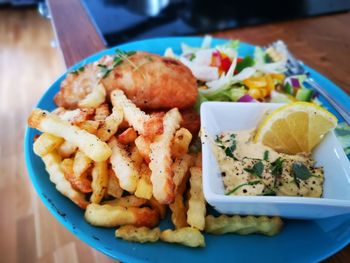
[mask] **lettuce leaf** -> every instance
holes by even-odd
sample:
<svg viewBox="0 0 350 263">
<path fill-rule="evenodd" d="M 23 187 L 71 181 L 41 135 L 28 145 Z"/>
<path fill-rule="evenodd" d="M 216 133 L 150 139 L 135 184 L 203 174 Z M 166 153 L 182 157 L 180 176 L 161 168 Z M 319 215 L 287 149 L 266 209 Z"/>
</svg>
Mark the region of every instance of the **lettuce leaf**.
<svg viewBox="0 0 350 263">
<path fill-rule="evenodd" d="M 202 93 L 200 92 L 203 97 L 208 100 L 213 101 L 236 101 L 241 97 L 247 92 L 245 88 L 243 86 L 231 85 L 225 85 L 211 92 L 206 93 Z"/>
</svg>

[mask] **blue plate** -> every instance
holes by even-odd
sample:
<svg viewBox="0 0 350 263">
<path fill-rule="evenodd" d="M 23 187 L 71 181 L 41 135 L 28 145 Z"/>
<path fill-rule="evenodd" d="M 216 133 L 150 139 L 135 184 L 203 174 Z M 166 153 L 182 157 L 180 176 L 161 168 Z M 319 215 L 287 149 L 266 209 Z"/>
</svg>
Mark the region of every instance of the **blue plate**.
<svg viewBox="0 0 350 263">
<path fill-rule="evenodd" d="M 348 244 L 350 239 L 350 214 L 326 219 L 311 221 L 285 220 L 285 225 L 282 232 L 274 237 L 268 237 L 256 235 L 247 236 L 231 235 L 216 236 L 212 235 L 205 235 L 206 248 L 193 249 L 182 246 L 158 242 L 154 244 L 140 244 L 127 242 L 114 237 L 115 228 L 107 229 L 94 227 L 86 223 L 83 216 L 84 212 L 69 200 L 58 192 L 50 181 L 48 175 L 45 171 L 43 162 L 33 153 L 32 146 L 34 136 L 39 133 L 33 129 L 27 128 L 24 143 L 26 164 L 33 184 L 41 199 L 53 215 L 70 231 L 79 238 L 94 248 L 115 259 L 125 262 L 218 262 L 226 261 L 247 262 L 257 261 L 265 262 L 311 262 L 320 261 L 330 256 Z M 185 42 L 196 47 L 201 44 L 202 38 L 189 37 L 187 38 L 163 38 L 134 42 L 117 47 L 127 51 L 134 50 L 142 50 L 162 54 L 167 47 L 172 47 L 176 53 L 180 53 L 180 43 Z M 308 68 L 315 79 L 332 94 L 337 101 L 345 106 L 350 110 L 350 98 L 332 82 L 312 69 Z M 58 92 L 60 83 L 66 76 L 63 75 L 48 89 L 36 106 L 48 110 L 52 110 L 56 107 L 53 101 L 54 95 Z M 94 61 L 107 54 L 113 54 L 116 49 L 108 49 L 91 56 L 68 70 L 76 69 L 85 64 Z M 252 55 L 255 46 L 242 43 L 238 51 L 241 56 Z M 169 219 L 161 223 L 161 228 L 172 227 Z M 215 39 L 213 44 L 221 44 L 227 40 Z M 332 108 L 325 102 L 326 107 L 334 112 Z"/>
</svg>

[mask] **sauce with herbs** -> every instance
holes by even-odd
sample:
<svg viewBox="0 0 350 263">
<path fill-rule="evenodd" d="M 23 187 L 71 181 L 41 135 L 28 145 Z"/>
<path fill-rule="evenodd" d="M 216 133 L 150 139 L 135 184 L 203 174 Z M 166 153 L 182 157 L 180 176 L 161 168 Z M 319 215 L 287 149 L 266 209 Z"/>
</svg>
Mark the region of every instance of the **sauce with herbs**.
<svg viewBox="0 0 350 263">
<path fill-rule="evenodd" d="M 252 139 L 254 131 L 250 130 L 249 131 L 231 132 L 226 132 L 217 136 L 213 146 L 213 150 L 219 165 L 225 188 L 226 195 L 269 195 L 292 196 L 317 197 L 321 197 L 323 190 L 324 175 L 322 167 L 315 167 L 315 162 L 310 155 L 305 155 L 301 154 L 295 155 L 289 155 L 277 152 L 270 148 L 259 143 L 254 143 Z"/>
</svg>

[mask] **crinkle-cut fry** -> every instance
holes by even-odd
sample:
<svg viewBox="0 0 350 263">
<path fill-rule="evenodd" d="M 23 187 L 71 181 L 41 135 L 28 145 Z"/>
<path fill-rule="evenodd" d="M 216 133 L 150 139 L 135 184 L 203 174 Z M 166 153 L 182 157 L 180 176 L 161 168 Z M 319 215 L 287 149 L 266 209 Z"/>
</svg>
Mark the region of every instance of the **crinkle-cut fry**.
<svg viewBox="0 0 350 263">
<path fill-rule="evenodd" d="M 87 177 L 88 173 L 85 173 L 79 176 L 76 176 L 73 171 L 74 160 L 72 159 L 66 158 L 68 159 L 64 159 L 61 163 L 61 168 L 64 173 L 65 178 L 69 181 L 72 187 L 76 190 L 83 193 L 91 193 L 92 191 L 91 182 Z"/>
<path fill-rule="evenodd" d="M 157 201 L 153 196 L 152 198 L 147 201 L 147 204 L 153 209 L 157 211 L 161 219 L 164 219 L 166 217 L 167 211 L 167 205 L 162 204 Z"/>
<path fill-rule="evenodd" d="M 145 133 L 145 129 L 144 125 L 147 121 L 151 119 L 151 117 L 141 110 L 133 103 L 129 100 L 121 90 L 114 90 L 111 94 L 111 101 L 114 107 L 118 106 L 122 107 L 124 115 L 124 117 L 131 126 L 140 134 L 141 134 Z"/>
<path fill-rule="evenodd" d="M 63 158 L 68 158 L 74 154 L 77 150 L 79 148 L 75 145 L 67 141 L 64 141 L 62 144 L 57 147 L 57 153 Z"/>
<path fill-rule="evenodd" d="M 120 134 L 119 134 L 117 138 L 120 143 L 125 144 L 129 144 L 133 142 L 134 142 L 137 137 L 137 134 L 135 130 L 131 127 L 130 127 L 124 131 Z"/>
<path fill-rule="evenodd" d="M 59 119 L 65 120 L 72 124 L 73 125 L 77 125 L 83 122 L 91 119 L 95 112 L 95 110 L 90 108 L 84 108 L 72 110 L 68 110 L 61 107 L 55 109 L 52 113 L 57 115 L 61 118 Z"/>
<path fill-rule="evenodd" d="M 114 107 L 118 106 L 122 107 L 124 115 L 125 120 L 140 134 L 153 139 L 154 136 L 162 134 L 163 130 L 163 113 L 159 113 L 151 115 L 147 114 L 141 110 L 130 100 L 129 100 L 121 90 L 114 90 L 111 94 L 111 100 Z"/>
<path fill-rule="evenodd" d="M 48 133 L 43 133 L 36 139 L 33 145 L 33 150 L 35 154 L 39 156 L 43 156 L 48 153 L 54 150 L 61 145 L 64 141 L 65 140 L 61 138 Z"/>
<path fill-rule="evenodd" d="M 99 122 L 101 123 L 110 115 L 110 111 L 108 103 L 104 103 L 95 109 L 95 113 L 94 120 Z"/>
<path fill-rule="evenodd" d="M 112 169 L 113 169 L 119 181 L 120 186 L 125 190 L 131 193 L 134 193 L 136 189 L 139 178 L 139 173 L 137 169 L 125 150 L 124 150 L 122 145 L 113 137 L 109 142 L 109 146 L 110 146 L 112 150 L 112 154 L 110 158 L 110 161 L 112 165 Z"/>
<path fill-rule="evenodd" d="M 136 227 L 132 225 L 124 225 L 126 226 L 122 226 L 115 231 L 115 236 L 119 238 L 121 238 L 128 241 L 140 243 L 152 242 L 156 242 L 158 241 L 160 237 L 161 231 L 158 227 L 152 229 L 145 227 Z"/>
<path fill-rule="evenodd" d="M 199 230 L 194 228 L 188 227 L 178 229 L 174 230 L 167 229 L 169 230 L 164 230 L 161 234 L 160 239 L 165 242 L 182 244 L 183 245 L 191 247 L 205 247 L 205 241 L 204 237 Z"/>
<path fill-rule="evenodd" d="M 173 158 L 176 158 L 180 157 L 188 152 L 188 149 L 192 139 L 192 135 L 190 132 L 190 131 L 185 128 L 180 128 L 180 129 L 176 131 L 172 144 L 172 148 L 171 149 Z"/>
<path fill-rule="evenodd" d="M 91 173 L 92 175 L 92 181 L 91 185 L 92 189 L 92 194 L 90 198 L 90 202 L 95 203 L 100 203 L 104 196 L 107 190 L 109 180 L 108 167 L 107 161 L 103 161 L 105 162 L 99 162 L 95 163 Z"/>
<path fill-rule="evenodd" d="M 108 170 L 109 174 L 109 179 L 107 189 L 107 195 L 112 196 L 116 198 L 120 198 L 123 194 L 123 192 L 124 190 L 120 187 L 118 178 L 116 176 L 112 168 Z"/>
<path fill-rule="evenodd" d="M 174 175 L 173 179 L 175 186 L 175 192 L 181 194 L 181 196 L 184 192 L 186 187 L 186 183 L 188 179 L 189 175 L 189 169 L 193 164 L 193 158 L 190 154 L 185 154 L 180 157 L 176 158 L 172 166 L 172 171 L 173 169 Z M 186 181 L 185 182 L 185 183 L 182 182 Z"/>
<path fill-rule="evenodd" d="M 194 227 L 200 230 L 204 230 L 205 225 L 206 203 L 204 197 L 202 187 L 202 172 L 201 168 L 193 167 L 189 169 L 191 174 L 190 181 L 190 197 L 188 201 L 187 222 L 190 226 Z"/>
<path fill-rule="evenodd" d="M 153 195 L 160 203 L 164 204 L 168 204 L 173 202 L 175 197 L 174 191 L 173 172 L 171 168 L 172 163 L 171 152 L 171 142 L 174 135 L 177 129 L 179 128 L 181 120 L 181 115 L 176 107 L 166 113 L 163 119 L 164 132 L 160 135 L 156 137 L 154 141 L 150 147 L 151 151 L 150 156 L 151 161 L 149 165 L 152 172 L 151 176 L 151 180 L 153 187 Z"/>
<path fill-rule="evenodd" d="M 187 208 L 184 203 L 184 199 L 183 194 L 186 190 L 187 181 L 188 181 L 190 173 L 189 172 L 189 167 L 191 167 L 193 162 L 193 157 L 187 154 L 186 154 L 181 157 L 177 158 L 173 165 L 174 177 L 174 182 L 176 187 L 175 190 L 176 193 L 175 200 L 169 207 L 172 212 L 171 219 L 176 229 L 188 226 L 187 219 Z"/>
<path fill-rule="evenodd" d="M 187 209 L 184 203 L 183 199 L 183 195 L 179 193 L 177 193 L 175 197 L 175 201 L 171 204 L 170 203 L 169 207 L 172 212 L 171 219 L 176 229 L 178 229 L 189 226 L 188 225 L 187 220 Z"/>
<path fill-rule="evenodd" d="M 102 203 L 105 204 L 107 204 L 113 206 L 133 207 L 140 207 L 146 203 L 147 201 L 146 199 L 135 197 L 137 196 L 132 195 L 128 195 L 128 196 L 121 197 L 113 200 L 109 200 Z"/>
<path fill-rule="evenodd" d="M 120 125 L 123 121 L 123 112 L 121 107 L 115 106 L 112 110 L 112 114 L 106 117 L 101 126 L 98 130 L 97 132 L 97 136 L 103 141 L 108 141 L 117 131 Z"/>
<path fill-rule="evenodd" d="M 96 135 L 97 131 L 99 127 L 99 123 L 98 121 L 90 120 L 85 120 L 87 121 L 82 122 L 76 125 L 80 128 L 92 134 Z"/>
<path fill-rule="evenodd" d="M 83 151 L 78 150 L 75 155 L 74 160 L 73 169 L 74 175 L 78 178 L 88 170 L 92 164 L 93 163 L 91 159 L 82 152 Z"/>
<path fill-rule="evenodd" d="M 150 162 L 150 146 L 152 142 L 149 138 L 142 135 L 139 135 L 135 140 L 135 144 L 139 152 L 145 161 L 148 163 Z"/>
<path fill-rule="evenodd" d="M 78 146 L 81 151 L 82 151 L 90 158 L 94 161 L 98 162 L 107 160 L 110 156 L 112 152 L 108 145 L 104 142 L 99 139 L 94 135 L 87 132 L 77 127 L 70 124 L 69 122 L 61 120 L 59 117 L 46 111 L 40 109 L 36 109 L 32 111 L 32 112 L 28 120 L 29 127 L 35 128 L 42 132 L 47 132 L 52 134 L 58 137 L 61 137 L 70 142 Z"/>
<path fill-rule="evenodd" d="M 149 165 L 147 165 L 143 163 L 141 166 L 140 171 L 140 178 L 135 192 L 134 195 L 140 198 L 144 198 L 148 200 L 152 198 L 153 189 L 152 184 L 150 178 L 151 172 L 148 166 Z"/>
<path fill-rule="evenodd" d="M 152 140 L 157 135 L 158 135 L 162 134 L 164 130 L 163 122 L 164 114 L 166 113 L 162 112 L 158 112 L 156 113 L 152 113 L 147 121 L 145 121 L 144 126 L 144 131 L 143 136 L 147 137 Z"/>
<path fill-rule="evenodd" d="M 127 145 L 127 146 L 131 161 L 132 161 L 136 169 L 139 170 L 141 169 L 141 165 L 143 164 L 143 158 L 142 156 L 135 145 L 131 144 L 132 145 Z"/>
<path fill-rule="evenodd" d="M 109 205 L 89 204 L 86 209 L 85 213 L 85 217 L 86 221 L 92 225 L 96 226 L 105 227 L 113 227 L 125 225 L 133 225 L 139 227 L 143 226 L 151 228 L 157 225 L 159 221 L 159 217 L 158 212 L 147 207 L 140 208 L 138 207 L 133 207 L 113 206 Z"/>
<path fill-rule="evenodd" d="M 242 235 L 255 234 L 255 233 L 269 236 L 273 236 L 279 233 L 283 227 L 283 223 L 280 217 L 274 217 L 270 218 L 265 216 L 253 217 L 255 216 L 248 216 L 244 217 L 236 215 L 231 217 L 224 215 L 220 215 L 219 217 L 215 217 L 209 214 L 206 218 L 205 228 L 205 232 L 215 234 L 236 233 Z"/>
<path fill-rule="evenodd" d="M 106 91 L 102 83 L 99 83 L 92 91 L 92 92 L 88 94 L 85 98 L 78 103 L 78 106 L 82 108 L 96 108 L 106 101 Z"/>
<path fill-rule="evenodd" d="M 61 161 L 61 157 L 54 151 L 49 153 L 42 157 L 42 159 L 45 165 L 45 168 L 48 173 L 50 177 L 50 181 L 54 183 L 57 190 L 62 194 L 67 197 L 80 207 L 84 209 L 87 207 L 88 203 L 85 199 L 85 195 L 73 189 L 70 183 L 66 180 L 63 172 L 60 166 Z"/>
</svg>

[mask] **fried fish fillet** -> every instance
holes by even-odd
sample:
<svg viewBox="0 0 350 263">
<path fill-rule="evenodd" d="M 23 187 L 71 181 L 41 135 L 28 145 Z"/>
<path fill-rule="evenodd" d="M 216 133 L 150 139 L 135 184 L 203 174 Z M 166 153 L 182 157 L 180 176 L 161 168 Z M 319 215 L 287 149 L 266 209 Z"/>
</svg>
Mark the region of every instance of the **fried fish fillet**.
<svg viewBox="0 0 350 263">
<path fill-rule="evenodd" d="M 97 65 L 93 64 L 88 64 L 83 69 L 82 67 L 83 71 L 77 71 L 67 74 L 66 78 L 61 82 L 60 91 L 55 95 L 54 100 L 57 105 L 66 109 L 74 109 L 78 108 L 78 103 L 85 98 L 88 94 L 92 92 L 93 88 L 97 86 L 99 81 Z"/>
<path fill-rule="evenodd" d="M 99 76 L 108 94 L 117 89 L 121 89 L 130 100 L 143 110 L 152 110 L 169 109 L 175 107 L 181 109 L 190 107 L 194 105 L 197 98 L 198 92 L 196 79 L 188 68 L 180 62 L 174 59 L 162 57 L 158 55 L 142 52 L 136 52 L 125 59 L 119 64 L 113 68 L 113 62 L 114 56 L 106 56 L 97 62 L 87 65 L 84 70 L 69 74 L 62 83 L 60 92 L 56 95 L 55 100 L 56 104 L 69 109 L 76 108 L 78 101 L 91 92 L 93 85 L 96 85 L 96 76 Z M 107 76 L 101 76 L 101 68 L 107 69 L 111 69 Z"/>
</svg>

